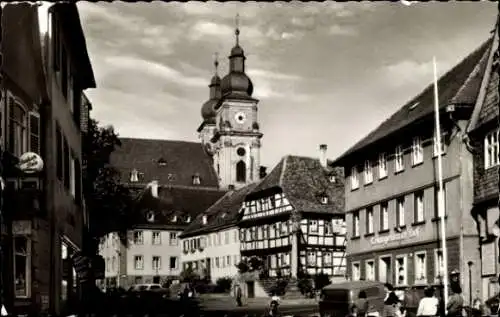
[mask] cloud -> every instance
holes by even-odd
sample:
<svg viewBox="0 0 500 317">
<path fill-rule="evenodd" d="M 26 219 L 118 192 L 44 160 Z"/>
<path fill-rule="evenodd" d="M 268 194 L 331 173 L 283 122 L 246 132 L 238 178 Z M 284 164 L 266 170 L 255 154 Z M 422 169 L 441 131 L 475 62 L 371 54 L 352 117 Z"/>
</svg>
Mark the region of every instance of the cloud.
<svg viewBox="0 0 500 317">
<path fill-rule="evenodd" d="M 336 24 L 329 26 L 328 33 L 331 35 L 336 35 L 349 36 L 356 35 L 357 33 L 355 30 L 349 27 L 345 26 L 341 26 L 337 24 Z"/>
<path fill-rule="evenodd" d="M 432 61 L 422 62 L 418 62 L 414 60 L 405 59 L 396 63 L 387 65 L 381 69 L 381 75 L 386 78 L 385 82 L 391 86 L 398 87 L 410 84 L 423 83 L 431 83 L 433 79 L 433 66 Z M 441 61 L 438 70 L 438 76 L 440 76 L 446 72 L 451 65 L 448 61 Z"/>
<path fill-rule="evenodd" d="M 193 77 L 187 76 L 175 69 L 163 64 L 150 61 L 130 56 L 108 56 L 105 60 L 108 64 L 117 68 L 122 69 L 120 71 L 127 70 L 144 73 L 148 75 L 157 77 L 178 85 L 182 85 L 202 87 L 207 85 L 207 79 L 200 77 Z"/>
<path fill-rule="evenodd" d="M 298 80 L 302 78 L 300 76 L 281 73 L 268 71 L 266 70 L 253 68 L 253 69 L 248 70 L 247 73 L 250 77 L 256 77 L 260 79 L 265 79 L 284 80 Z"/>
</svg>

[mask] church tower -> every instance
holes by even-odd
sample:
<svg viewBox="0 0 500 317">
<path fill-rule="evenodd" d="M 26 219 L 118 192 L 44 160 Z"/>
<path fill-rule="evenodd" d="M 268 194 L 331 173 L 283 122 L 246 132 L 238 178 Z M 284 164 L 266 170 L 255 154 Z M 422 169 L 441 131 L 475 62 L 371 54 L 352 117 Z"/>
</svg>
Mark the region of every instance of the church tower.
<svg viewBox="0 0 500 317">
<path fill-rule="evenodd" d="M 239 29 L 237 16 L 237 26 L 235 31 L 236 39 L 236 44 L 232 49 L 229 58 L 229 72 L 220 82 L 220 99 L 214 103 L 214 112 L 209 115 L 206 109 L 206 115 L 209 119 L 204 119 L 207 123 L 203 127 L 200 134 L 201 140 L 207 140 L 210 134 L 210 141 L 204 143 L 206 149 L 212 153 L 216 170 L 219 176 L 221 188 L 228 188 L 232 186 L 239 188 L 259 180 L 260 152 L 262 134 L 259 129 L 257 110 L 258 99 L 252 98 L 253 85 L 250 79 L 245 73 L 245 57 L 243 49 L 239 46 Z"/>
</svg>

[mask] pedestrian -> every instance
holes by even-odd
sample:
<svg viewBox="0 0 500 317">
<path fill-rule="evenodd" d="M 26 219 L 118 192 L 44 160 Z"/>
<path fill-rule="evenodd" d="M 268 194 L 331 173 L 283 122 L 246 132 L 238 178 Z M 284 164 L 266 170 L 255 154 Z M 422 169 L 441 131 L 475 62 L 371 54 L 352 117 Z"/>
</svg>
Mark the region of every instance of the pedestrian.
<svg viewBox="0 0 500 317">
<path fill-rule="evenodd" d="M 365 291 L 363 290 L 359 292 L 358 296 L 358 300 L 356 306 L 356 316 L 360 317 L 364 317 L 367 315 L 369 308 L 369 304 L 367 299 L 367 295 Z"/>
<path fill-rule="evenodd" d="M 235 287 L 235 296 L 238 308 L 242 306 L 242 292 L 241 288 L 239 284 L 236 284 Z"/>
<path fill-rule="evenodd" d="M 420 317 L 437 316 L 438 312 L 439 302 L 435 295 L 435 293 L 434 288 L 430 287 L 427 287 L 424 291 L 424 297 L 420 300 L 417 311 L 417 316 Z"/>
<path fill-rule="evenodd" d="M 407 317 L 416 317 L 417 311 L 417 309 L 419 305 L 420 297 L 416 288 L 415 287 L 411 287 L 411 288 L 406 289 L 404 293 L 403 306 L 405 308 L 406 314 Z"/>
<path fill-rule="evenodd" d="M 393 286 L 389 283 L 385 283 L 387 284 L 384 284 L 384 289 L 385 293 L 384 304 L 383 317 L 399 317 L 399 314 L 397 312 L 397 305 L 400 301 L 396 294 L 395 294 Z"/>
<path fill-rule="evenodd" d="M 451 283 L 450 287 L 452 294 L 449 296 L 448 301 L 447 308 L 446 306 L 447 312 L 447 316 L 450 317 L 462 317 L 463 315 L 463 306 L 464 302 L 461 288 L 458 283 Z"/>
<path fill-rule="evenodd" d="M 279 309 L 279 305 L 278 301 L 274 300 L 271 300 L 270 305 L 270 307 L 268 311 L 264 316 L 265 317 L 279 317 L 280 315 Z"/>
</svg>

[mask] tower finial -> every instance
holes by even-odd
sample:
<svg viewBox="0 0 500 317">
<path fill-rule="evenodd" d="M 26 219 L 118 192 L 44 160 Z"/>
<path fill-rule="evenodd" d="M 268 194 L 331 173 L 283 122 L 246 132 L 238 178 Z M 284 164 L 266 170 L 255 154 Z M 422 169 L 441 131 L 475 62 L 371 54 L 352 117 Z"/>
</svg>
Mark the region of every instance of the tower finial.
<svg viewBox="0 0 500 317">
<path fill-rule="evenodd" d="M 240 19 L 239 12 L 236 16 L 235 23 L 236 21 L 236 27 L 235 31 L 236 39 L 236 45 L 239 45 L 239 36 L 240 32 L 239 27 L 239 17 Z"/>
<path fill-rule="evenodd" d="M 218 75 L 218 71 L 219 61 L 218 62 L 219 53 L 217 52 L 215 52 L 214 57 L 214 63 L 215 71 L 215 75 Z"/>
</svg>

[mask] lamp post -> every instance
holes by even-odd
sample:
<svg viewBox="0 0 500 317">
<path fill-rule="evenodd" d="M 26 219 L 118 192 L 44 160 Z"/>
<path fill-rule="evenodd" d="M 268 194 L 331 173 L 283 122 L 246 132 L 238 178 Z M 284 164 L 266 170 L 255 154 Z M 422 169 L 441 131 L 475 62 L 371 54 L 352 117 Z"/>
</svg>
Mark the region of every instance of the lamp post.
<svg viewBox="0 0 500 317">
<path fill-rule="evenodd" d="M 472 307 L 472 269 L 473 261 L 468 261 L 467 264 L 468 264 L 469 274 L 469 306 Z"/>
</svg>

